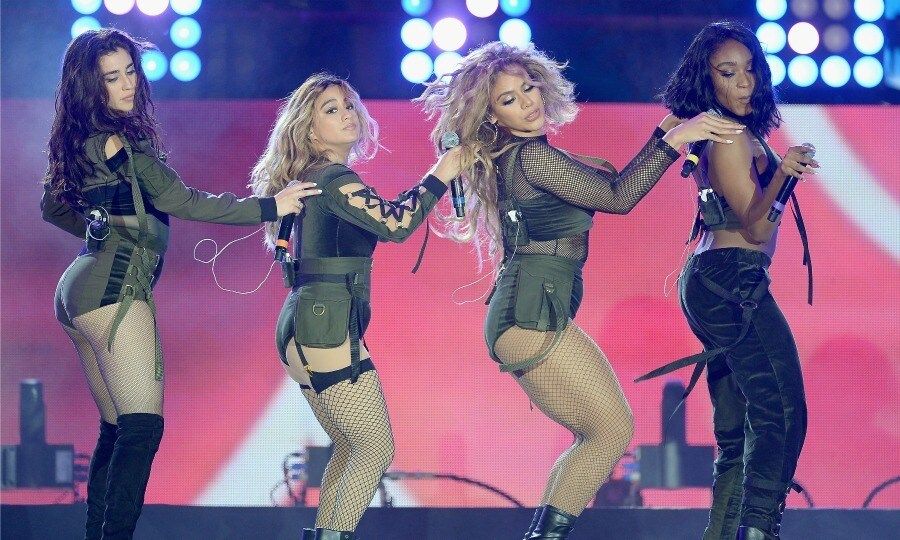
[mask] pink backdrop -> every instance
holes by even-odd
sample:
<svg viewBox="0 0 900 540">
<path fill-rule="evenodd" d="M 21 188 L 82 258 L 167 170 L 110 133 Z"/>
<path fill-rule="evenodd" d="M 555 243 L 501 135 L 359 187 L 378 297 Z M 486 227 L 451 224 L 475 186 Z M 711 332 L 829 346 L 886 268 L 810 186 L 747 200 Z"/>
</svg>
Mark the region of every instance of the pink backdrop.
<svg viewBox="0 0 900 540">
<path fill-rule="evenodd" d="M 775 149 L 809 140 L 818 146 L 821 175 L 798 188 L 808 226 L 817 284 L 815 307 L 806 306 L 801 250 L 793 222 L 783 227 L 772 287 L 794 331 L 804 368 L 810 415 L 809 433 L 797 476 L 820 507 L 858 507 L 875 484 L 900 473 L 900 423 L 897 418 L 900 375 L 900 340 L 897 335 L 900 265 L 900 168 L 895 145 L 900 136 L 898 107 L 785 107 L 786 126 L 772 136 Z M 268 491 L 281 475 L 281 457 L 306 443 L 326 443 L 296 388 L 287 381 L 274 348 L 273 327 L 285 293 L 276 272 L 256 294 L 240 296 L 218 290 L 207 267 L 192 259 L 195 242 L 208 236 L 222 244 L 254 230 L 173 220 L 173 238 L 164 274 L 156 294 L 166 365 L 166 433 L 149 486 L 147 502 L 174 504 L 268 504 Z M 528 504 L 536 504 L 546 474 L 558 454 L 572 442 L 569 434 L 529 407 L 528 401 L 510 376 L 501 375 L 484 350 L 481 328 L 485 308 L 480 301 L 456 307 L 449 292 L 478 278 L 470 248 L 432 237 L 422 270 L 409 274 L 423 236 L 420 230 L 405 245 L 380 245 L 375 258 L 373 316 L 367 339 L 382 378 L 397 440 L 395 470 L 443 472 L 467 476 L 498 486 Z M 92 450 L 98 417 L 72 347 L 52 315 L 52 296 L 57 279 L 79 248 L 79 241 L 40 221 L 38 203 L 52 104 L 46 101 L 2 101 L 2 442 L 17 443 L 19 380 L 31 377 L 44 381 L 49 442 L 73 442 L 82 453 Z M 659 442 L 661 380 L 636 385 L 630 381 L 644 371 L 700 348 L 682 318 L 675 295 L 663 295 L 665 277 L 678 269 L 693 213 L 693 193 L 674 168 L 629 216 L 596 216 L 583 301 L 577 320 L 610 357 L 636 415 L 635 445 Z M 244 192 L 249 170 L 263 148 L 278 105 L 271 101 L 171 101 L 157 104 L 171 163 L 188 184 L 208 190 Z M 430 127 L 414 107 L 404 102 L 370 101 L 369 110 L 382 125 L 384 152 L 357 170 L 385 196 L 417 182 L 433 160 L 426 136 Z M 588 104 L 575 123 L 551 139 L 568 150 L 604 156 L 621 169 L 644 142 L 663 112 L 657 106 Z M 402 504 L 441 506 L 503 506 L 504 501 L 483 491 L 436 481 L 407 481 L 387 486 Z M 271 260 L 256 236 L 228 248 L 216 267 L 224 287 L 249 290 L 263 278 Z M 702 383 L 687 402 L 688 440 L 694 444 L 712 444 L 709 401 Z M 645 491 L 648 504 L 670 506 L 706 505 L 709 490 Z M 874 506 L 900 507 L 900 488 L 895 486 L 876 498 Z M 41 494 L 4 492 L 4 501 L 39 501 Z M 490 286 L 487 279 L 461 293 L 473 299 Z M 674 375 L 686 381 L 687 370 Z"/>
</svg>

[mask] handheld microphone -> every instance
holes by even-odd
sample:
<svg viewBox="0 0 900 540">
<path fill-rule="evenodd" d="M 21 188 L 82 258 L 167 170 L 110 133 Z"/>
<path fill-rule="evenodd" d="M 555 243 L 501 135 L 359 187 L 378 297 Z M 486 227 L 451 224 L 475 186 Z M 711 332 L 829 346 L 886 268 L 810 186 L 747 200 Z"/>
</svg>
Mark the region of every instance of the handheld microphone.
<svg viewBox="0 0 900 540">
<path fill-rule="evenodd" d="M 688 149 L 688 153 L 683 163 L 681 172 L 680 174 L 682 178 L 686 178 L 694 171 L 699 161 L 699 157 L 705 148 L 708 142 L 709 142 L 707 138 L 702 140 L 696 141 L 690 144 Z"/>
<path fill-rule="evenodd" d="M 781 187 L 771 207 L 767 216 L 768 221 L 775 222 L 783 212 L 798 181 L 798 177 L 790 176 L 785 181 Z M 810 143 L 803 143 L 802 146 L 808 149 L 804 154 L 807 158 L 812 159 L 815 155 L 815 147 Z"/>
<path fill-rule="evenodd" d="M 290 262 L 289 247 L 289 240 L 291 235 L 296 214 L 291 213 L 282 217 L 278 235 L 275 245 L 274 259 L 280 262 Z"/>
<path fill-rule="evenodd" d="M 451 181 L 451 200 L 457 217 L 461 218 L 465 216 L 465 196 L 462 181 L 458 176 Z M 454 132 L 446 132 L 442 134 L 440 141 L 440 148 L 443 153 L 452 148 L 457 146 L 461 143 L 458 134 Z"/>
</svg>

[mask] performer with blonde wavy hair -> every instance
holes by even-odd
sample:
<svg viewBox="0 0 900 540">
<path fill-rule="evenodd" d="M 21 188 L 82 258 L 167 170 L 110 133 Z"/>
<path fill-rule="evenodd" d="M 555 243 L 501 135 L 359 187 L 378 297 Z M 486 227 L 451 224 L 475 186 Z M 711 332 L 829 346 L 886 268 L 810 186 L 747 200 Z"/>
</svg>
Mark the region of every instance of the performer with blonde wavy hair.
<svg viewBox="0 0 900 540">
<path fill-rule="evenodd" d="M 582 268 L 587 257 L 588 237 L 594 212 L 627 214 L 649 191 L 678 156 L 681 144 L 703 139 L 721 142 L 742 128 L 741 124 L 703 114 L 686 121 L 667 116 L 635 157 L 619 174 L 604 160 L 586 159 L 590 165 L 549 144 L 546 133 L 574 120 L 577 113 L 572 84 L 560 72 L 565 67 L 531 46 L 523 49 L 493 41 L 469 53 L 455 71 L 428 85 L 417 101 L 438 121 L 431 136 L 436 146 L 442 133 L 456 131 L 464 148 L 461 163 L 469 207 L 464 220 L 448 224 L 450 237 L 487 246 L 488 255 L 503 255 L 484 327 L 488 350 L 503 372 L 512 373 L 531 401 L 550 418 L 572 432 L 576 441 L 556 461 L 525 539 L 566 539 L 576 520 L 626 450 L 633 434 L 633 416 L 611 365 L 596 343 L 572 321 L 583 296 Z"/>
<path fill-rule="evenodd" d="M 285 263 L 286 281 L 291 287 L 277 325 L 276 344 L 287 372 L 300 386 L 317 419 L 334 443 L 334 452 L 323 477 L 315 531 L 304 528 L 303 539 L 353 540 L 354 532 L 394 454 L 391 427 L 380 382 L 363 338 L 371 314 L 369 305 L 372 257 L 377 241 L 403 242 L 423 221 L 446 190 L 450 181 L 459 174 L 459 148 L 443 154 L 422 181 L 390 201 L 381 197 L 348 166 L 373 157 L 378 147 L 378 125 L 369 115 L 357 92 L 344 80 L 325 73 L 312 75 L 291 94 L 279 115 L 266 150 L 254 169 L 252 188 L 257 196 L 269 195 L 296 179 L 314 182 L 324 193 L 306 201 L 306 207 L 294 222 L 294 259 Z M 273 248 L 278 226 L 272 226 L 267 233 L 268 244 Z"/>
</svg>

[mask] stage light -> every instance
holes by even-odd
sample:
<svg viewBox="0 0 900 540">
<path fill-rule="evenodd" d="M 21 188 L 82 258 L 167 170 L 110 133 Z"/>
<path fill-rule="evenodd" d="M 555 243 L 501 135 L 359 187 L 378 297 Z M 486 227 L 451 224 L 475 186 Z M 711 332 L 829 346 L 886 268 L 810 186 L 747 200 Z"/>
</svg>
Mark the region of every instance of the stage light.
<svg viewBox="0 0 900 540">
<path fill-rule="evenodd" d="M 171 0 L 170 2 L 172 10 L 177 14 L 183 16 L 190 16 L 197 12 L 201 6 L 203 0 Z"/>
<path fill-rule="evenodd" d="M 140 11 L 149 16 L 156 16 L 161 14 L 168 8 L 169 0 L 137 0 L 137 5 Z"/>
<path fill-rule="evenodd" d="M 401 39 L 408 48 L 414 50 L 420 50 L 424 49 L 430 45 L 432 41 L 432 27 L 425 19 L 415 18 L 407 21 L 401 28 Z"/>
<path fill-rule="evenodd" d="M 434 61 L 434 73 L 437 78 L 441 78 L 445 74 L 451 73 L 457 69 L 462 61 L 462 57 L 457 52 L 449 51 L 439 54 Z"/>
<path fill-rule="evenodd" d="M 808 54 L 812 52 L 818 47 L 819 41 L 819 36 L 817 30 L 809 23 L 803 21 L 792 26 L 788 33 L 787 40 L 793 50 L 802 55 Z"/>
<path fill-rule="evenodd" d="M 77 19 L 73 24 L 71 28 L 71 37 L 74 38 L 88 30 L 98 30 L 102 27 L 96 18 L 89 16 L 84 16 Z"/>
<path fill-rule="evenodd" d="M 469 11 L 475 16 L 481 18 L 485 18 L 490 16 L 498 9 L 498 0 L 466 0 L 466 5 Z"/>
<path fill-rule="evenodd" d="M 507 15 L 511 17 L 519 17 L 525 14 L 529 9 L 531 4 L 531 0 L 500 0 L 500 9 Z"/>
<path fill-rule="evenodd" d="M 156 81 L 162 78 L 168 70 L 168 61 L 165 55 L 159 51 L 155 50 L 146 50 L 141 57 L 141 65 L 145 75 L 149 81 Z"/>
<path fill-rule="evenodd" d="M 462 22 L 457 19 L 448 17 L 440 20 L 434 25 L 433 34 L 433 38 L 436 45 L 444 51 L 454 51 L 459 49 L 465 42 L 467 35 L 466 29 Z"/>
<path fill-rule="evenodd" d="M 104 0 L 104 5 L 109 12 L 115 15 L 123 15 L 131 11 L 135 4 L 135 0 Z"/>
<path fill-rule="evenodd" d="M 878 60 L 870 56 L 866 56 L 858 60 L 853 67 L 853 76 L 855 81 L 861 86 L 868 88 L 872 88 L 876 86 L 882 81 L 884 74 L 883 66 Z"/>
<path fill-rule="evenodd" d="M 433 70 L 433 64 L 431 59 L 426 53 L 419 51 L 412 51 L 405 56 L 401 62 L 401 72 L 405 79 L 411 82 L 418 83 L 424 82 L 431 77 Z"/>
<path fill-rule="evenodd" d="M 883 0 L 855 0 L 854 5 L 854 10 L 857 16 L 864 21 L 869 22 L 873 22 L 881 18 L 884 14 L 885 8 L 885 4 Z"/>
<path fill-rule="evenodd" d="M 811 58 L 807 56 L 797 56 L 789 62 L 787 70 L 788 76 L 791 82 L 800 87 L 808 87 L 814 83 L 818 76 L 818 67 L 815 61 Z"/>
<path fill-rule="evenodd" d="M 402 0 L 402 6 L 406 13 L 412 16 L 417 17 L 424 15 L 429 11 L 432 5 L 432 0 Z"/>
<path fill-rule="evenodd" d="M 179 48 L 186 49 L 193 47 L 200 41 L 202 33 L 200 24 L 192 18 L 188 17 L 181 17 L 174 22 L 170 29 L 170 36 L 173 43 Z"/>
<path fill-rule="evenodd" d="M 72 0 L 72 5 L 75 10 L 80 13 L 84 15 L 89 15 L 95 13 L 99 9 L 102 4 L 102 0 Z"/>
<path fill-rule="evenodd" d="M 530 27 L 527 23 L 520 19 L 509 19 L 500 26 L 499 33 L 500 40 L 506 44 L 521 48 L 526 48 L 531 41 L 532 35 Z"/>
<path fill-rule="evenodd" d="M 821 67 L 821 79 L 829 86 L 836 88 L 844 86 L 849 80 L 851 76 L 851 68 L 849 64 L 843 57 L 837 56 L 830 56 L 823 61 Z"/>
<path fill-rule="evenodd" d="M 841 20 L 848 15 L 850 8 L 849 0 L 825 0 L 823 4 L 823 10 L 832 20 Z"/>
<path fill-rule="evenodd" d="M 770 69 L 772 81 L 772 85 L 776 86 L 782 83 L 786 74 L 786 68 L 784 62 L 779 57 L 772 55 L 767 55 L 766 60 Z"/>
<path fill-rule="evenodd" d="M 758 13 L 765 19 L 772 21 L 779 19 L 784 16 L 787 10 L 787 4 L 785 0 L 757 0 L 756 5 Z"/>
<path fill-rule="evenodd" d="M 187 82 L 194 80 L 199 74 L 201 70 L 201 62 L 197 54 L 192 51 L 186 50 L 182 50 L 172 56 L 170 64 L 170 70 L 173 76 L 180 81 Z"/>
<path fill-rule="evenodd" d="M 847 49 L 850 41 L 850 37 L 848 31 L 845 26 L 838 24 L 832 24 L 826 28 L 822 35 L 822 40 L 823 44 L 828 51 L 836 53 L 840 53 Z"/>
<path fill-rule="evenodd" d="M 758 28 L 756 35 L 762 45 L 763 50 L 767 53 L 772 54 L 777 53 L 783 49 L 786 43 L 786 34 L 782 26 L 774 22 L 765 22 Z"/>
<path fill-rule="evenodd" d="M 816 14 L 818 7 L 818 0 L 791 0 L 791 10 L 796 17 L 800 19 L 809 19 Z"/>
<path fill-rule="evenodd" d="M 883 33 L 879 27 L 871 23 L 864 23 L 858 27 L 854 33 L 853 38 L 854 44 L 859 51 L 866 55 L 872 55 L 877 53 L 883 48 L 885 39 Z"/>
</svg>

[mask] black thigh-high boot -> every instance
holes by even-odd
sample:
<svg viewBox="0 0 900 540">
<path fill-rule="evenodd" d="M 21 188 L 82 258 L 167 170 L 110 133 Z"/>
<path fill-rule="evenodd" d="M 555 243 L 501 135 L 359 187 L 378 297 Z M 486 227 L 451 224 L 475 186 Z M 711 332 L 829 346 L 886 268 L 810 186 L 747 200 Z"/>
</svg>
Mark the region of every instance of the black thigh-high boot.
<svg viewBox="0 0 900 540">
<path fill-rule="evenodd" d="M 533 532 L 539 521 L 544 509 L 544 506 L 539 506 L 541 507 L 536 508 L 533 518 L 529 527 L 525 534 L 524 540 L 527 540 L 532 537 L 530 536 L 532 532 Z"/>
<path fill-rule="evenodd" d="M 322 528 L 317 528 L 315 532 L 315 540 L 354 540 L 356 537 L 354 532 L 342 531 L 338 531 Z"/>
<path fill-rule="evenodd" d="M 96 446 L 91 458 L 86 487 L 87 516 L 85 527 L 85 540 L 100 540 L 102 536 L 102 528 L 104 517 L 108 466 L 113 453 L 117 430 L 117 426 L 101 420 L 99 434 Z"/>
<path fill-rule="evenodd" d="M 142 507 L 153 460 L 158 449 L 164 430 L 164 421 L 161 415 L 144 413 L 123 414 L 118 417 L 118 433 L 108 472 L 105 517 L 103 528 L 103 540 L 130 540 L 133 535 Z"/>
<path fill-rule="evenodd" d="M 703 535 L 703 540 L 730 540 L 734 538 L 740 521 L 740 516 L 742 492 L 743 468 L 741 464 L 736 464 L 730 469 L 715 478 L 713 488 L 713 499 L 710 511 L 708 524 Z"/>
<path fill-rule="evenodd" d="M 578 518 L 550 505 L 545 505 L 541 514 L 530 535 L 526 536 L 524 540 L 565 540 L 574 527 L 574 522 Z"/>
</svg>

